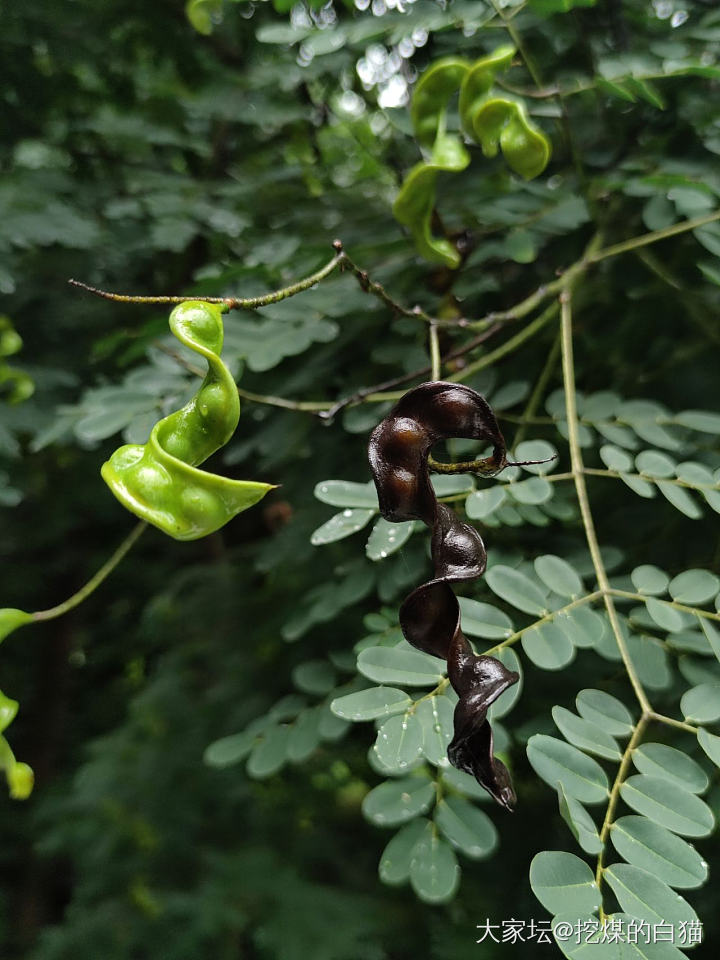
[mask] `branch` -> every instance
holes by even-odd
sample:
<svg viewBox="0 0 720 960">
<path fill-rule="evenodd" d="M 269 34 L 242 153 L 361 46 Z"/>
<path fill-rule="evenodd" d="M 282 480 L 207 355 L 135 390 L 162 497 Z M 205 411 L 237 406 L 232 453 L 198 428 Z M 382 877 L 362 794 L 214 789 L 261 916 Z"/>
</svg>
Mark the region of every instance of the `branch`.
<svg viewBox="0 0 720 960">
<path fill-rule="evenodd" d="M 118 565 L 133 546 L 147 527 L 147 523 L 143 521 L 136 525 L 130 533 L 108 560 L 84 586 L 65 601 L 51 608 L 33 613 L 32 618 L 36 621 L 41 621 L 53 619 L 66 613 L 83 602 L 109 575 Z"/>
<path fill-rule="evenodd" d="M 660 230 L 651 232 L 610 246 L 599 250 L 588 257 L 587 262 L 592 263 L 657 242 L 676 235 L 696 229 L 710 223 L 720 220 L 720 211 L 716 211 L 711 214 L 682 222 Z"/>
<path fill-rule="evenodd" d="M 650 712 L 644 711 L 636 726 L 622 756 L 615 780 L 610 792 L 608 804 L 602 826 L 599 833 L 599 838 L 602 845 L 597 861 L 596 874 L 596 885 L 600 890 L 604 868 L 604 853 L 613 821 L 615 811 L 620 794 L 620 788 L 626 778 L 634 750 L 640 741 L 650 718 Z M 601 905 L 599 918 L 604 919 L 604 913 Z"/>
<path fill-rule="evenodd" d="M 610 590 L 610 585 L 601 554 L 587 493 L 581 449 L 579 441 L 573 349 L 571 298 L 571 290 L 567 289 L 561 296 L 562 359 L 568 433 L 572 471 L 575 477 L 575 487 L 586 537 L 598 585 L 603 593 L 609 620 L 626 670 L 636 696 L 644 714 L 649 714 L 652 709 L 630 656 Z"/>
<path fill-rule="evenodd" d="M 523 343 L 531 338 L 538 332 L 557 314 L 558 308 L 557 303 L 552 303 L 546 310 L 514 336 L 494 350 L 475 361 L 448 378 L 451 382 L 461 382 L 477 372 L 485 368 L 520 347 Z"/>
<path fill-rule="evenodd" d="M 252 309 L 276 303 L 306 290 L 328 277 L 344 259 L 341 241 L 335 241 L 333 245 L 336 251 L 335 256 L 326 264 L 316 272 L 288 286 L 261 296 L 247 298 L 188 296 L 146 296 L 122 295 L 101 290 L 71 278 L 68 283 L 101 297 L 117 302 L 140 304 L 150 303 L 159 304 L 176 304 L 193 300 L 224 305 L 228 309 Z"/>
</svg>

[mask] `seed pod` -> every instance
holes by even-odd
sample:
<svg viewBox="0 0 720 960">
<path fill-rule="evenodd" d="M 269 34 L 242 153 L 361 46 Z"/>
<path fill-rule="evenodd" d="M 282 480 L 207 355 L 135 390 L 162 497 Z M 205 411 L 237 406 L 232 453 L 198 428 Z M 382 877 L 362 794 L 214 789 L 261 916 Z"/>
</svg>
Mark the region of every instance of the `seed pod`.
<svg viewBox="0 0 720 960">
<path fill-rule="evenodd" d="M 481 440 L 493 445 L 493 455 L 478 463 L 477 470 L 488 477 L 501 471 L 506 464 L 506 446 L 493 412 L 482 396 L 464 385 L 438 381 L 425 383 L 409 391 L 374 430 L 369 441 L 369 456 L 382 516 L 392 522 L 420 519 L 432 530 L 431 548 L 435 577 L 415 589 L 402 603 L 399 615 L 401 628 L 408 642 L 421 651 L 447 660 L 449 680 L 459 697 L 454 716 L 454 737 L 447 750 L 450 763 L 470 774 L 503 806 L 512 811 L 515 796 L 507 769 L 493 754 L 493 734 L 486 714 L 491 704 L 520 677 L 493 657 L 476 655 L 461 630 L 459 605 L 451 584 L 477 578 L 485 572 L 487 556 L 479 531 L 460 520 L 449 507 L 438 502 L 430 481 L 428 458 L 433 444 L 452 437 Z"/>
<path fill-rule="evenodd" d="M 156 423 L 146 444 L 131 444 L 120 447 L 102 467 L 101 474 L 116 497 L 133 513 L 179 540 L 197 539 L 216 531 L 237 514 L 258 502 L 274 486 L 264 483 L 228 479 L 199 470 L 196 466 L 229 441 L 237 426 L 240 408 L 236 384 L 220 356 L 223 340 L 222 310 L 218 305 L 197 301 L 187 301 L 172 310 L 169 322 L 172 331 L 183 344 L 204 357 L 208 365 L 208 372 L 196 395 L 182 408 Z"/>
</svg>

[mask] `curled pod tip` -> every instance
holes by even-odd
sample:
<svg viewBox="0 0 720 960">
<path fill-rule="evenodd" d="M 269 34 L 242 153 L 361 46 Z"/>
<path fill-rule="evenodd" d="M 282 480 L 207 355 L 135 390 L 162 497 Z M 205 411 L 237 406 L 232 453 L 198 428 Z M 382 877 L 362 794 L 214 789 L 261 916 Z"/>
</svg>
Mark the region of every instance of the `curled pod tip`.
<svg viewBox="0 0 720 960">
<path fill-rule="evenodd" d="M 393 205 L 393 214 L 398 222 L 409 228 L 419 253 L 430 262 L 437 262 L 454 269 L 459 266 L 461 258 L 457 248 L 447 239 L 433 234 L 431 227 L 432 215 L 435 204 L 436 182 L 438 174 L 442 172 L 459 172 L 469 165 L 470 156 L 458 137 L 444 134 L 437 138 L 430 161 L 418 163 L 407 176 Z"/>
<path fill-rule="evenodd" d="M 422 146 L 432 146 L 442 123 L 449 99 L 459 89 L 470 66 L 469 61 L 456 57 L 447 57 L 436 61 L 422 74 L 416 85 L 411 102 L 411 120 L 416 139 Z"/>
<path fill-rule="evenodd" d="M 447 660 L 449 679 L 459 698 L 454 715 L 454 737 L 448 748 L 448 758 L 455 767 L 469 773 L 507 810 L 513 809 L 515 796 L 507 769 L 493 754 L 493 734 L 486 714 L 494 701 L 520 678 L 494 657 L 475 654 L 460 625 L 460 608 L 451 584 L 475 579 L 484 573 L 487 558 L 483 542 L 476 528 L 461 521 L 449 507 L 438 502 L 430 481 L 428 462 L 431 447 L 439 441 L 453 437 L 479 440 L 492 445 L 493 455 L 485 461 L 485 475 L 502 470 L 507 462 L 505 442 L 492 410 L 481 395 L 461 384 L 438 381 L 423 384 L 407 392 L 373 432 L 369 444 L 369 459 L 382 516 L 391 522 L 421 520 L 432 530 L 431 549 L 435 576 L 411 592 L 401 606 L 399 617 L 402 630 L 408 642 L 419 650 Z"/>
</svg>

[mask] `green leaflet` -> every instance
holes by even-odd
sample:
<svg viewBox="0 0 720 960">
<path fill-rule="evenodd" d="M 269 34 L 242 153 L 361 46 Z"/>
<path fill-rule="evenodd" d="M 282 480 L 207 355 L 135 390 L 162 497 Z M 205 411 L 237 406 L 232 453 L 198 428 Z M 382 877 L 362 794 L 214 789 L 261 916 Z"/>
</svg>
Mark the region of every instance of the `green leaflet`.
<svg viewBox="0 0 720 960">
<path fill-rule="evenodd" d="M 540 902 L 552 913 L 563 911 L 577 911 L 578 915 L 585 913 L 593 913 L 601 903 L 600 893 L 593 874 L 586 862 L 573 854 L 562 851 L 542 851 L 533 858 L 530 868 L 530 884 L 534 893 Z"/>
<path fill-rule="evenodd" d="M 691 888 L 701 886 L 707 878 L 708 868 L 705 862 L 691 845 L 664 827 L 642 816 L 630 815 L 619 818 L 612 826 L 610 836 L 616 851 L 630 863 L 649 872 L 673 888 Z"/>
<path fill-rule="evenodd" d="M 460 870 L 452 847 L 440 837 L 434 824 L 428 824 L 413 848 L 410 864 L 410 882 L 417 896 L 426 903 L 435 904 L 445 903 L 452 899 L 457 890 L 460 878 Z"/>
<path fill-rule="evenodd" d="M 223 341 L 222 311 L 219 305 L 190 301 L 178 305 L 170 315 L 170 329 L 182 343 L 205 358 L 208 364 L 208 372 L 198 392 L 184 407 L 155 424 L 147 443 L 126 445 L 117 449 L 100 470 L 103 478 L 120 502 L 139 517 L 179 540 L 197 539 L 216 531 L 238 513 L 257 503 L 274 486 L 263 483 L 232 480 L 198 470 L 196 466 L 229 441 L 238 423 L 240 409 L 236 386 L 230 373 L 220 357 Z"/>
</svg>

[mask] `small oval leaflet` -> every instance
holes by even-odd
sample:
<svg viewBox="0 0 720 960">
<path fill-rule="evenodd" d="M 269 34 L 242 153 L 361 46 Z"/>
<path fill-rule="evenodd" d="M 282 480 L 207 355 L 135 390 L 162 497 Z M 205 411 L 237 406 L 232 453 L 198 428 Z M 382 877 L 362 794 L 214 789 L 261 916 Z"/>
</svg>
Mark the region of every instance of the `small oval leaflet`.
<svg viewBox="0 0 720 960">
<path fill-rule="evenodd" d="M 531 764 L 540 777 L 555 789 L 559 781 L 568 795 L 588 804 L 604 802 L 608 794 L 608 780 L 604 770 L 597 762 L 573 746 L 558 739 L 542 734 L 534 734 L 527 743 L 527 755 Z"/>
<path fill-rule="evenodd" d="M 559 557 L 547 554 L 536 558 L 534 562 L 535 570 L 538 576 L 548 588 L 563 597 L 574 599 L 581 596 L 584 592 L 582 582 L 575 570 L 568 562 Z"/>
<path fill-rule="evenodd" d="M 429 762 L 436 766 L 445 768 L 449 766 L 449 762 L 447 758 L 447 748 L 453 737 L 454 730 L 453 725 L 454 708 L 446 696 L 433 696 L 419 704 L 415 714 L 422 729 L 422 753 Z"/>
<path fill-rule="evenodd" d="M 290 727 L 287 744 L 287 759 L 293 763 L 303 763 L 317 748 L 321 739 L 319 725 L 322 714 L 318 708 L 310 708 L 301 712 Z"/>
<path fill-rule="evenodd" d="M 600 906 L 601 898 L 594 876 L 587 863 L 573 854 L 561 851 L 544 851 L 535 855 L 530 865 L 530 884 L 534 893 L 540 902 L 552 913 L 577 911 L 577 915 L 592 913 Z"/>
<path fill-rule="evenodd" d="M 372 647 L 364 650 L 359 654 L 357 664 L 359 671 L 369 679 L 379 683 L 401 683 L 407 686 L 425 686 L 436 685 L 442 678 L 444 665 L 440 660 L 418 651 L 413 650 L 405 645 L 397 647 Z"/>
<path fill-rule="evenodd" d="M 688 721 L 703 724 L 710 723 L 720 719 L 720 683 L 704 683 L 690 689 L 683 694 L 680 703 L 680 710 Z"/>
<path fill-rule="evenodd" d="M 614 760 L 620 760 L 622 755 L 615 740 L 600 726 L 584 718 L 579 717 L 563 707 L 555 705 L 552 709 L 552 716 L 559 730 L 568 741 L 585 752 L 595 754 L 605 759 Z"/>
<path fill-rule="evenodd" d="M 657 566 L 647 564 L 635 568 L 631 573 L 631 579 L 636 589 L 639 593 L 654 596 L 658 596 L 664 594 L 667 590 L 670 580 L 669 576 Z"/>
<path fill-rule="evenodd" d="M 330 705 L 331 709 L 337 716 L 350 721 L 366 721 L 403 712 L 412 704 L 411 698 L 402 690 L 391 687 L 378 686 L 346 695 L 333 700 Z"/>
<path fill-rule="evenodd" d="M 400 550 L 412 535 L 414 527 L 414 521 L 408 521 L 401 523 L 391 523 L 380 516 L 376 521 L 367 542 L 365 551 L 368 558 L 374 561 L 382 560 Z"/>
<path fill-rule="evenodd" d="M 365 796 L 362 806 L 363 813 L 369 821 L 380 826 L 395 826 L 405 823 L 421 813 L 425 813 L 430 807 L 435 795 L 434 783 L 423 777 L 406 777 L 406 778 L 385 782 L 376 787 Z"/>
<path fill-rule="evenodd" d="M 703 837 L 711 833 L 714 827 L 715 819 L 711 810 L 700 798 L 674 783 L 670 783 L 660 778 L 642 774 L 630 776 L 622 785 L 620 791 L 623 800 L 634 810 L 675 833 L 690 837 Z"/>
<path fill-rule="evenodd" d="M 581 716 L 588 720 L 601 725 L 605 731 L 613 736 L 625 737 L 631 735 L 633 728 L 633 719 L 631 713 L 621 701 L 604 691 L 587 688 L 580 691 L 576 698 L 576 706 Z"/>
<path fill-rule="evenodd" d="M 522 647 L 529 659 L 538 667 L 548 670 L 559 670 L 568 665 L 575 657 L 575 648 L 569 637 L 560 627 L 553 623 L 546 623 L 537 627 L 531 627 L 522 637 Z"/>
<path fill-rule="evenodd" d="M 544 596 L 538 585 L 523 573 L 513 568 L 502 565 L 495 565 L 487 571 L 486 580 L 491 590 L 499 597 L 525 613 L 541 616 L 547 613 Z"/>
<path fill-rule="evenodd" d="M 632 864 L 616 863 L 607 868 L 604 875 L 616 896 L 622 909 L 633 916 L 647 920 L 651 923 L 671 923 L 677 925 L 676 934 L 680 931 L 679 923 L 697 921 L 697 915 L 689 903 L 676 893 L 665 883 L 655 876 Z"/>
<path fill-rule="evenodd" d="M 704 729 L 700 728 L 697 735 L 699 744 L 705 753 L 712 761 L 715 765 L 720 767 L 720 737 L 710 733 Z"/>
<path fill-rule="evenodd" d="M 700 605 L 713 599 L 720 589 L 720 578 L 706 570 L 699 569 L 685 570 L 672 579 L 669 585 L 669 592 L 675 601 L 689 605 Z"/>
<path fill-rule="evenodd" d="M 561 783 L 558 783 L 558 795 L 559 811 L 562 817 L 568 825 L 573 835 L 583 850 L 592 855 L 598 854 L 603 846 L 599 836 L 597 827 L 593 819 L 578 800 L 566 794 Z"/>
<path fill-rule="evenodd" d="M 326 480 L 315 485 L 314 494 L 317 499 L 329 505 L 348 508 L 368 508 L 377 511 L 378 507 L 377 496 L 372 482 L 363 483 L 341 480 Z"/>
<path fill-rule="evenodd" d="M 423 739 L 423 730 L 415 715 L 402 714 L 391 718 L 385 721 L 378 731 L 374 748 L 381 765 L 392 771 L 402 771 L 411 765 L 420 755 Z"/>
<path fill-rule="evenodd" d="M 429 824 L 427 819 L 420 817 L 403 826 L 386 846 L 381 856 L 378 869 L 379 875 L 382 882 L 392 886 L 401 885 L 409 881 L 411 856 L 416 843 L 420 838 Z"/>
<path fill-rule="evenodd" d="M 430 904 L 446 903 L 454 896 L 460 881 L 460 870 L 452 847 L 438 835 L 436 827 L 429 823 L 416 843 L 411 854 L 410 873 L 410 882 L 419 899 Z"/>
<path fill-rule="evenodd" d="M 287 746 L 290 730 L 290 726 L 282 725 L 270 727 L 265 733 L 262 739 L 253 749 L 249 757 L 246 767 L 248 775 L 254 779 L 263 779 L 272 775 L 281 769 L 285 762 Z"/>
<path fill-rule="evenodd" d="M 462 617 L 462 627 L 464 632 L 471 636 L 486 639 L 505 639 L 513 633 L 513 626 L 512 622 L 505 612 L 487 603 L 477 601 L 471 598 L 459 597 L 458 600 Z"/>
<path fill-rule="evenodd" d="M 449 796 L 441 799 L 435 809 L 434 816 L 435 822 L 445 836 L 459 851 L 472 859 L 481 859 L 489 857 L 498 844 L 498 836 L 496 828 L 485 812 L 460 797 Z"/>
<path fill-rule="evenodd" d="M 708 871 L 707 864 L 690 844 L 665 828 L 643 816 L 628 815 L 620 818 L 612 825 L 610 837 L 617 852 L 627 861 L 645 870 L 674 888 L 692 888 L 700 886 L 706 881 Z"/>
<path fill-rule="evenodd" d="M 677 782 L 682 787 L 692 793 L 701 794 L 706 790 L 709 782 L 705 770 L 695 761 L 685 753 L 663 743 L 644 742 L 632 752 L 632 761 L 639 772 Z"/>
<path fill-rule="evenodd" d="M 316 546 L 328 544 L 352 535 L 366 526 L 374 515 L 376 511 L 372 509 L 352 509 L 348 508 L 332 517 L 315 530 L 311 536 L 311 543 Z"/>
</svg>

